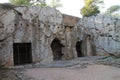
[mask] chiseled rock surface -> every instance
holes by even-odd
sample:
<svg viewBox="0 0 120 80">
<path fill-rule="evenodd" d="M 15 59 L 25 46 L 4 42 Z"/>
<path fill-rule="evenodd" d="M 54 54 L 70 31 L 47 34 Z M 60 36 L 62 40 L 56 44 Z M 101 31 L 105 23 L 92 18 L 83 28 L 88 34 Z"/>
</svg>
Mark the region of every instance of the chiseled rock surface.
<svg viewBox="0 0 120 80">
<path fill-rule="evenodd" d="M 97 53 L 100 55 L 104 55 L 102 54 L 109 52 L 107 53 L 111 53 L 120 54 L 120 20 L 118 19 L 111 18 L 110 16 L 104 15 L 97 15 L 99 16 L 94 16 L 86 18 L 82 18 L 77 25 L 79 26 L 77 27 L 84 27 L 82 28 L 86 30 L 82 30 L 84 31 L 88 34 L 93 34 L 93 37 L 95 45 L 97 49 Z"/>
<path fill-rule="evenodd" d="M 31 43 L 32 49 L 32 62 L 34 63 L 38 62 L 43 63 L 48 62 L 46 63 L 53 61 L 54 57 L 54 53 L 58 50 L 52 49 L 52 43 L 54 39 L 58 39 L 58 41 L 62 47 L 62 49 L 59 49 L 58 52 L 60 52 L 63 56 L 60 58 L 64 60 L 68 59 L 72 59 L 77 57 L 77 51 L 81 50 L 80 51 L 79 53 L 85 56 L 92 56 L 96 55 L 96 53 L 99 55 L 104 55 L 104 53 L 115 53 L 117 56 L 120 52 L 120 20 L 109 17 L 110 16 L 102 15 L 94 16 L 86 18 L 79 19 L 79 18 L 67 15 L 61 13 L 57 10 L 49 7 L 42 7 L 34 6 L 28 7 L 23 6 L 19 7 L 15 7 L 17 8 L 6 10 L 8 9 L 3 9 L 3 11 L 0 7 L 0 63 L 2 66 L 6 66 L 6 67 L 14 65 L 14 61 L 13 46 L 14 43 Z M 79 46 L 76 45 L 76 42 L 80 43 L 78 44 Z M 76 24 L 75 23 L 79 20 L 80 21 Z M 78 48 L 75 47 L 77 46 Z M 58 48 L 57 46 L 56 49 Z"/>
<path fill-rule="evenodd" d="M 51 48 L 51 46 L 50 46 L 52 42 L 55 38 L 58 38 L 65 47 L 64 47 L 62 52 L 64 55 L 63 59 L 68 58 L 74 58 L 77 56 L 76 53 L 75 48 L 76 38 L 77 37 L 72 35 L 75 34 L 75 30 L 73 26 L 72 30 L 68 30 L 70 29 L 69 27 L 65 28 L 66 27 L 62 25 L 63 20 L 63 16 L 58 10 L 48 7 L 41 7 L 35 6 L 27 7 L 21 6 L 23 7 L 17 7 L 13 9 L 9 10 L 1 10 L 0 13 L 0 64 L 2 65 L 9 66 L 14 65 L 13 54 L 13 43 L 31 43 L 32 45 L 32 62 L 49 62 L 53 61 L 53 56 Z M 72 51 L 69 51 L 70 50 Z M 70 55 L 72 56 L 69 56 Z"/>
</svg>

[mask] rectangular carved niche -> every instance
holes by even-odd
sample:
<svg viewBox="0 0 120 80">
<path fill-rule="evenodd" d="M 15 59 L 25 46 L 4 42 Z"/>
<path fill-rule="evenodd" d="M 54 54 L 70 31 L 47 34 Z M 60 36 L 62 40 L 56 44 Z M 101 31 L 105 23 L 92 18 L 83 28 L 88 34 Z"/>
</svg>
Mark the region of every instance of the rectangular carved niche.
<svg viewBox="0 0 120 80">
<path fill-rule="evenodd" d="M 31 43 L 13 43 L 13 55 L 14 61 L 14 65 L 22 65 L 32 63 L 32 56 Z"/>
</svg>

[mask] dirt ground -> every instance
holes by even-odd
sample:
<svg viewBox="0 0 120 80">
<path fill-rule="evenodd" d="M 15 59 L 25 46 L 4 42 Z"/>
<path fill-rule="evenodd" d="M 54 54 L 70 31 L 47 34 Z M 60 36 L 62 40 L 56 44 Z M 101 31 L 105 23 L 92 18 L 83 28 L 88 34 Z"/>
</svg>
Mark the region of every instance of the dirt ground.
<svg viewBox="0 0 120 80">
<path fill-rule="evenodd" d="M 33 78 L 33 80 L 120 80 L 120 69 L 115 67 L 108 66 L 102 65 L 91 65 L 87 66 L 87 68 L 82 68 L 84 69 L 78 68 L 42 68 L 28 69 L 26 70 L 25 75 L 26 75 Z"/>
<path fill-rule="evenodd" d="M 0 69 L 0 80 L 120 80 L 120 59 L 115 60 L 111 58 L 103 59 L 102 59 L 98 57 L 87 57 L 85 58 L 80 58 L 72 60 L 64 61 L 54 61 L 51 63 L 47 63 L 43 64 L 39 63 L 31 64 L 26 65 L 16 66 L 12 68 L 6 69 Z"/>
</svg>

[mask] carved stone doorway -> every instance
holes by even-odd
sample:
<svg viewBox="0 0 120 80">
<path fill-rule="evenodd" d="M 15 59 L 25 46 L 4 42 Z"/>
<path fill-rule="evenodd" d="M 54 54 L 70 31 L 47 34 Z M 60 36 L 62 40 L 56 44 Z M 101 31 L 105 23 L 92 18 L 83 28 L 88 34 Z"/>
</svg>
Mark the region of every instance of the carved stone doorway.
<svg viewBox="0 0 120 80">
<path fill-rule="evenodd" d="M 56 38 L 52 41 L 51 46 L 51 47 L 53 54 L 53 60 L 61 60 L 61 59 L 63 55 L 62 51 L 62 47 L 64 47 L 64 45 L 60 43 L 62 42 L 57 38 Z"/>
<path fill-rule="evenodd" d="M 31 43 L 14 43 L 13 46 L 13 55 L 14 61 L 14 65 L 22 65 L 32 63 L 32 56 Z"/>
<path fill-rule="evenodd" d="M 84 54 L 82 52 L 82 42 L 84 41 L 80 40 L 82 41 L 77 41 L 76 44 L 76 48 L 77 56 L 80 57 L 84 57 Z"/>
</svg>

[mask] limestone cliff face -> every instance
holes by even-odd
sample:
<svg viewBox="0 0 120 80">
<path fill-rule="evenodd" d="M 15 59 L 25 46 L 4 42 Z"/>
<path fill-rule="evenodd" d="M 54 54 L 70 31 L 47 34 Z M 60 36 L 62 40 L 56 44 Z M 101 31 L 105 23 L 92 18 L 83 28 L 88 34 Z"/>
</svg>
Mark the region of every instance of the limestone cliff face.
<svg viewBox="0 0 120 80">
<path fill-rule="evenodd" d="M 22 6 L 24 7 L 15 7 L 17 8 L 6 10 L 8 9 L 0 9 L 0 65 L 6 66 L 6 67 L 18 64 L 32 63 L 37 62 L 50 62 L 54 60 L 61 60 L 72 59 L 77 57 L 90 56 L 99 55 L 103 55 L 108 52 L 111 53 L 120 54 L 120 20 L 111 18 L 108 16 L 99 15 L 95 17 L 94 16 L 86 18 L 82 18 L 82 19 L 72 16 L 66 15 L 61 13 L 57 10 L 49 7 L 38 7 L 36 6 L 26 7 Z M 30 51 L 30 54 L 26 54 L 29 53 Z"/>
<path fill-rule="evenodd" d="M 76 39 L 77 39 L 75 35 L 76 33 L 76 29 L 75 25 L 71 25 L 74 27 L 70 28 L 69 26 L 65 25 L 63 25 L 63 16 L 58 10 L 50 8 L 51 7 L 41 7 L 34 6 L 30 7 L 18 7 L 13 9 L 15 10 L 1 10 L 0 13 L 0 64 L 2 65 L 9 66 L 14 65 L 14 51 L 13 47 L 14 43 L 31 43 L 32 49 L 32 62 L 49 62 L 53 61 L 53 52 L 51 48 L 51 44 L 53 41 L 53 40 L 57 38 L 60 42 L 59 43 L 63 45 L 61 52 L 62 55 L 63 53 L 63 56 L 61 56 L 61 59 L 69 59 L 77 57 L 76 51 L 75 48 Z"/>
<path fill-rule="evenodd" d="M 110 17 L 106 15 L 97 15 L 99 16 L 94 16 L 86 18 L 81 19 L 78 23 L 77 26 L 78 24 L 78 28 L 81 28 L 79 29 L 83 28 L 83 32 L 85 31 L 86 34 L 92 34 L 94 40 L 93 41 L 97 49 L 97 54 L 100 55 L 104 55 L 104 53 L 108 53 L 106 52 L 111 53 L 120 54 L 120 21 L 119 19 L 115 19 Z M 83 35 L 79 36 L 80 37 Z"/>
</svg>

